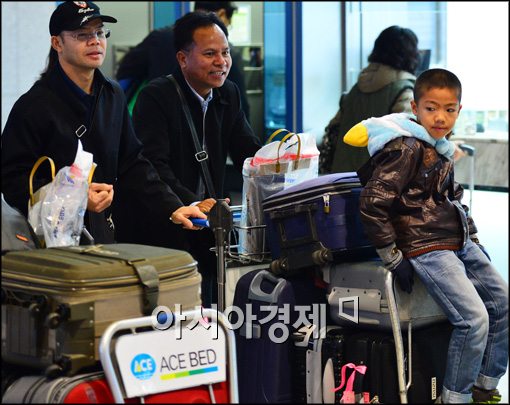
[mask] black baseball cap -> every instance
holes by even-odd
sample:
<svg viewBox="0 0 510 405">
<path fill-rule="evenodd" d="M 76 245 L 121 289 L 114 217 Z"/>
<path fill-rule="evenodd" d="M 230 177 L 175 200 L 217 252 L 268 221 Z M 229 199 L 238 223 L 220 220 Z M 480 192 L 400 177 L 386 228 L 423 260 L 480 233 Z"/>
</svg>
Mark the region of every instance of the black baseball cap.
<svg viewBox="0 0 510 405">
<path fill-rule="evenodd" d="M 64 1 L 56 8 L 50 18 L 49 27 L 50 34 L 53 36 L 59 35 L 63 31 L 73 31 L 80 28 L 92 19 L 101 18 L 101 21 L 115 23 L 118 21 L 114 17 L 102 15 L 98 6 L 92 2 L 78 1 Z"/>
</svg>

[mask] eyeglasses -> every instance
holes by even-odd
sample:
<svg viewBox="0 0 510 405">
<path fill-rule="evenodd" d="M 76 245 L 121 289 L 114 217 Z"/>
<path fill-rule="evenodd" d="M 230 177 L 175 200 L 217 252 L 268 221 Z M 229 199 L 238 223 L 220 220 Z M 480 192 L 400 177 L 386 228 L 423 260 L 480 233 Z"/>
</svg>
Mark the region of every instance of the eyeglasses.
<svg viewBox="0 0 510 405">
<path fill-rule="evenodd" d="M 106 28 L 102 28 L 90 33 L 83 32 L 77 33 L 69 33 L 69 36 L 80 42 L 87 42 L 91 40 L 96 38 L 99 40 L 103 40 L 107 38 L 109 38 L 111 32 L 110 29 Z"/>
</svg>

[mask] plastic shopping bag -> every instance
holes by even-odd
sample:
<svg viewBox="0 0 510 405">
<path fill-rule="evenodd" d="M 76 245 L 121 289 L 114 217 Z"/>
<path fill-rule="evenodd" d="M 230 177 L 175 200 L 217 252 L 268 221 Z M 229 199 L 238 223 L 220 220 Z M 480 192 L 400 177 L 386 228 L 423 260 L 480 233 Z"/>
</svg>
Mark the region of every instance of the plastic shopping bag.
<svg viewBox="0 0 510 405">
<path fill-rule="evenodd" d="M 318 158 L 319 154 L 314 136 L 310 134 L 299 134 L 289 133 L 280 141 L 274 141 L 261 148 L 253 158 L 246 158 L 243 167 L 243 180 L 242 207 L 239 236 L 239 253 L 252 255 L 252 258 L 259 260 L 263 259 L 266 243 L 264 219 L 262 205 L 264 199 L 282 190 L 318 176 Z M 269 139 L 278 133 L 285 130 L 277 130 Z"/>
<path fill-rule="evenodd" d="M 42 231 L 46 247 L 63 246 L 78 246 L 84 223 L 84 217 L 87 205 L 89 175 L 93 166 L 93 154 L 83 151 L 82 143 L 78 140 L 78 148 L 74 163 L 59 170 L 52 182 L 45 186 L 45 194 L 32 208 L 31 223 L 38 232 Z"/>
</svg>

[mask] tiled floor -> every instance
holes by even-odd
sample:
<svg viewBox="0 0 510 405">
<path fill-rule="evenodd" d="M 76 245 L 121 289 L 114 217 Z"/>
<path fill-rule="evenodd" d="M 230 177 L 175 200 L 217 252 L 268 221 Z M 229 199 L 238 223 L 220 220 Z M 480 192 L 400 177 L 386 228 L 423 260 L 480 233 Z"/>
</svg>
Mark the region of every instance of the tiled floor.
<svg viewBox="0 0 510 405">
<path fill-rule="evenodd" d="M 509 229 L 508 216 L 509 206 L 508 193 L 481 191 L 476 190 L 473 195 L 472 215 L 478 228 L 478 234 L 480 242 L 485 246 L 495 266 L 508 284 L 509 244 Z M 499 390 L 502 395 L 502 403 L 509 403 L 509 395 L 508 372 L 500 380 Z M 469 202 L 469 192 L 466 192 L 464 204 Z"/>
</svg>

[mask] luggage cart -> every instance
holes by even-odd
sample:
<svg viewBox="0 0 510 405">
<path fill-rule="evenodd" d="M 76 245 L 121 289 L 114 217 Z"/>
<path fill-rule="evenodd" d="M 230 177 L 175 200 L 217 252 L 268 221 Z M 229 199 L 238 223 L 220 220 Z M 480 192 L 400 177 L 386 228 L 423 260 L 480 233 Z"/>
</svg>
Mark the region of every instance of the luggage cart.
<svg viewBox="0 0 510 405">
<path fill-rule="evenodd" d="M 387 271 L 385 279 L 385 286 L 386 296 L 395 346 L 397 362 L 397 369 L 400 403 L 408 403 L 407 393 L 412 383 L 412 335 L 413 319 L 411 314 L 410 319 L 406 322 L 408 347 L 407 354 L 407 377 L 406 374 L 404 346 L 402 334 L 401 321 L 394 291 L 394 277 L 392 272 Z"/>
<path fill-rule="evenodd" d="M 166 330 L 154 330 L 155 324 L 163 325 L 158 322 L 159 316 L 150 316 L 121 320 L 113 323 L 107 328 L 102 337 L 99 346 L 99 354 L 106 378 L 116 403 L 125 403 L 124 399 L 128 397 L 127 390 L 130 386 L 126 384 L 125 375 L 122 371 L 130 368 L 133 374 L 133 361 L 131 367 L 127 367 L 125 359 L 121 362 L 120 355 L 126 356 L 119 350 L 121 338 L 129 338 L 129 347 L 134 349 L 133 353 L 141 350 L 145 353 L 148 347 L 146 343 L 150 340 L 155 346 L 160 345 L 163 338 L 172 353 L 176 353 L 176 349 L 180 334 L 176 330 L 176 326 L 180 326 L 181 322 L 175 323 Z M 236 350 L 234 333 L 230 324 L 227 319 L 222 313 L 212 309 L 206 308 L 186 311 L 179 315 L 180 319 L 208 319 L 207 323 L 212 328 L 216 326 L 221 327 L 221 334 L 220 338 L 224 337 L 226 344 L 226 353 L 224 357 L 226 364 L 219 363 L 217 368 L 224 368 L 229 387 L 229 403 L 239 403 L 238 391 Z M 183 371 L 167 376 L 160 376 L 160 380 L 178 380 L 184 375 L 194 376 L 208 372 L 214 367 L 195 369 L 188 371 Z M 140 388 L 147 394 L 152 394 L 149 390 L 154 388 L 150 386 Z M 213 403 L 215 402 L 212 387 L 209 383 L 209 392 Z M 200 331 L 199 327 L 188 333 L 187 337 L 192 336 L 192 332 Z M 132 344 L 137 342 L 145 342 L 141 347 Z M 142 375 L 140 379 L 140 385 L 146 378 Z M 187 339 L 181 337 L 181 343 Z M 174 335 L 178 335 L 176 339 L 172 339 Z M 164 392 L 160 390 L 155 392 Z"/>
<path fill-rule="evenodd" d="M 470 158 L 471 162 L 470 161 L 469 178 L 469 189 L 470 193 L 469 202 L 469 212 L 472 217 L 472 201 L 475 185 L 475 157 L 476 149 L 474 146 L 466 144 L 459 144 L 459 148 L 467 154 Z"/>
<path fill-rule="evenodd" d="M 210 227 L 214 234 L 215 238 L 215 247 L 210 249 L 215 251 L 217 260 L 218 298 L 218 310 L 222 312 L 225 310 L 225 300 L 226 268 L 228 263 L 234 261 L 244 264 L 256 263 L 261 264 L 269 257 L 269 252 L 265 252 L 265 243 L 263 246 L 263 251 L 259 253 L 240 253 L 237 236 L 239 232 L 254 229 L 260 230 L 263 232 L 262 236 L 265 241 L 265 225 L 245 227 L 239 225 L 238 222 L 242 206 L 229 206 L 225 199 L 218 199 L 216 203 L 211 210 L 206 221 L 200 219 L 190 218 L 195 225 L 201 226 Z"/>
<path fill-rule="evenodd" d="M 411 376 L 412 374 L 412 352 L 411 348 L 412 322 L 410 321 L 408 325 L 408 381 L 406 381 L 404 362 L 404 350 L 402 334 L 399 315 L 393 288 L 394 282 L 393 272 L 388 271 L 385 280 L 385 287 L 387 300 L 395 346 L 397 361 L 397 369 L 399 388 L 400 403 L 407 403 L 407 392 L 412 382 Z"/>
<path fill-rule="evenodd" d="M 398 391 L 401 403 L 407 403 L 407 393 L 412 382 L 412 334 L 413 328 L 420 328 L 447 321 L 447 317 L 441 308 L 428 293 L 424 285 L 420 282 L 416 284 L 411 295 L 397 289 L 393 273 L 377 262 L 362 262 L 344 263 L 334 274 L 330 271 L 338 265 L 331 265 L 331 270 L 327 265 L 324 269 L 324 281 L 333 286 L 328 297 L 330 312 L 333 321 L 336 325 L 349 327 L 353 321 L 366 328 L 374 330 L 391 330 L 394 340 L 397 363 Z M 408 334 L 407 377 L 405 371 L 406 359 L 402 334 L 406 329 Z M 343 307 L 352 308 L 357 312 L 353 315 L 344 312 Z M 352 302 L 353 295 L 359 297 L 358 302 Z"/>
</svg>

